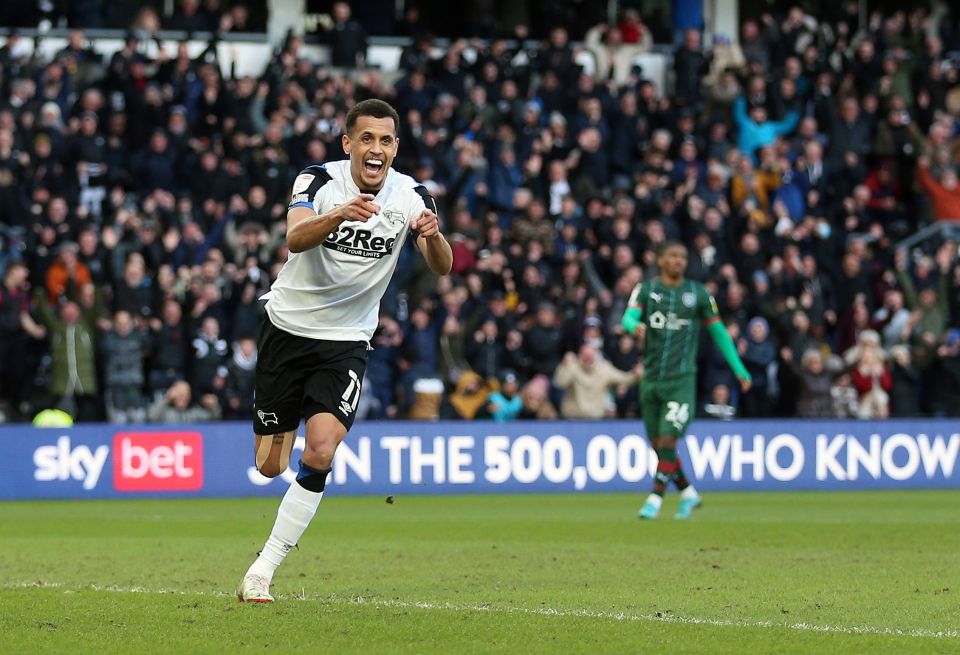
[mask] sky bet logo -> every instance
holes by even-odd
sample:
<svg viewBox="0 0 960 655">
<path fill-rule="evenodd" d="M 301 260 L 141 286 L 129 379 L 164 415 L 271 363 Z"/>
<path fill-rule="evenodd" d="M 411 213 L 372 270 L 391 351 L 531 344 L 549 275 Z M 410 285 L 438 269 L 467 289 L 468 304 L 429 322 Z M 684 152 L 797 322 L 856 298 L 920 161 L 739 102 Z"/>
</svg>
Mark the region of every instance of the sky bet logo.
<svg viewBox="0 0 960 655">
<path fill-rule="evenodd" d="M 202 435 L 196 432 L 144 432 L 140 433 L 117 433 L 113 441 L 114 485 L 117 490 L 125 492 L 198 490 L 203 486 L 203 476 Z"/>
<path fill-rule="evenodd" d="M 34 452 L 33 460 L 35 468 L 34 479 L 41 482 L 74 480 L 82 481 L 84 490 L 91 490 L 95 488 L 100 477 L 109 452 L 109 447 L 105 445 L 99 446 L 93 451 L 84 444 L 73 448 L 69 436 L 64 435 L 58 438 L 56 445 L 40 446 Z"/>
<path fill-rule="evenodd" d="M 140 432 L 115 434 L 113 441 L 113 469 L 115 490 L 123 492 L 170 491 L 198 490 L 203 486 L 203 451 L 202 436 L 196 432 Z M 68 435 L 58 437 L 56 444 L 38 447 L 34 452 L 34 479 L 41 482 L 68 481 L 80 481 L 84 490 L 94 490 L 100 481 L 110 450 L 109 446 L 101 445 L 92 449 L 86 445 L 73 445 Z"/>
</svg>

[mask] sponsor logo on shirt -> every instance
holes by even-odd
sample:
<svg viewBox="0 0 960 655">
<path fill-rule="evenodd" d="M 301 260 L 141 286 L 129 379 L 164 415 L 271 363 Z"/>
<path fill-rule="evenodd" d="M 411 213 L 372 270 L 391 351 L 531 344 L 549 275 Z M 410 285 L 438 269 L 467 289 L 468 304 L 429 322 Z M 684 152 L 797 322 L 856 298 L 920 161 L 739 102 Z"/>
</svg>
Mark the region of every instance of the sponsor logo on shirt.
<svg viewBox="0 0 960 655">
<path fill-rule="evenodd" d="M 375 236 L 371 230 L 346 226 L 342 226 L 337 230 L 331 233 L 323 243 L 324 247 L 353 256 L 367 258 L 374 258 L 378 259 L 391 254 L 396 242 L 396 237 Z"/>
<path fill-rule="evenodd" d="M 656 329 L 664 329 L 674 331 L 682 329 L 691 325 L 691 320 L 680 318 L 673 312 L 664 313 L 657 311 L 650 315 L 649 323 L 650 327 Z"/>
</svg>

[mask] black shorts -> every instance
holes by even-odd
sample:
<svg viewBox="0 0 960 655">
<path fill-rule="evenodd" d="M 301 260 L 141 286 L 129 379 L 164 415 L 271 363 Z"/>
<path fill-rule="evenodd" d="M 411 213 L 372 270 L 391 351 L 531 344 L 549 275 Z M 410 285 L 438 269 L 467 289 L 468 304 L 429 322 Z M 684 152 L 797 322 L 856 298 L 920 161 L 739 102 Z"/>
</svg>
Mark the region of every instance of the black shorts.
<svg viewBox="0 0 960 655">
<path fill-rule="evenodd" d="M 290 334 L 278 328 L 265 316 L 262 323 L 258 344 L 253 425 L 255 434 L 268 435 L 292 431 L 298 428 L 301 418 L 307 419 L 318 413 L 331 413 L 349 430 L 353 424 L 367 362 L 368 343 L 364 341 L 332 341 L 306 338 Z"/>
</svg>

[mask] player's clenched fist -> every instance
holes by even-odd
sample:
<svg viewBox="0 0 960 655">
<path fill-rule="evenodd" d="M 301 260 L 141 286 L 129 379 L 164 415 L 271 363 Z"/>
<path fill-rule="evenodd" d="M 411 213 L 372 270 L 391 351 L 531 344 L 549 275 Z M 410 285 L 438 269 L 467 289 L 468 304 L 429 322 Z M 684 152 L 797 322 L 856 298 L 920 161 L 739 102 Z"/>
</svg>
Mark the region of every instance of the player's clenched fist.
<svg viewBox="0 0 960 655">
<path fill-rule="evenodd" d="M 353 221 L 365 222 L 375 215 L 380 213 L 381 209 L 379 205 L 373 202 L 375 196 L 372 194 L 362 193 L 346 203 L 340 205 L 339 209 L 344 220 Z"/>
<path fill-rule="evenodd" d="M 440 233 L 439 226 L 439 220 L 437 215 L 432 211 L 428 209 L 424 209 L 418 217 L 414 218 L 411 222 L 411 229 L 415 231 L 421 236 L 426 238 L 435 236 Z"/>
</svg>

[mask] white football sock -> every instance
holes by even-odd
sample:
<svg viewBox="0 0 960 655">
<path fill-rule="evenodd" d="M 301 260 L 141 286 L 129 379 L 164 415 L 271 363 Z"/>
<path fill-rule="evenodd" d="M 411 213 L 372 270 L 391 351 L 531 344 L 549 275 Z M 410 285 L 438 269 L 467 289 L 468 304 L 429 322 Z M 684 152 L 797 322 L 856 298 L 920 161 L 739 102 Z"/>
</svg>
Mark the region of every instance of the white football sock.
<svg viewBox="0 0 960 655">
<path fill-rule="evenodd" d="M 647 498 L 646 502 L 653 505 L 659 509 L 662 504 L 662 497 L 656 494 L 651 493 Z"/>
<path fill-rule="evenodd" d="M 692 499 L 698 497 L 697 492 L 695 488 L 692 484 L 687 487 L 681 492 L 681 499 Z"/>
<path fill-rule="evenodd" d="M 269 581 L 290 550 L 296 545 L 315 514 L 323 496 L 323 492 L 312 492 L 303 488 L 298 482 L 294 481 L 289 487 L 280 504 L 274 526 L 259 556 L 249 568 L 247 573 L 263 576 Z"/>
</svg>

